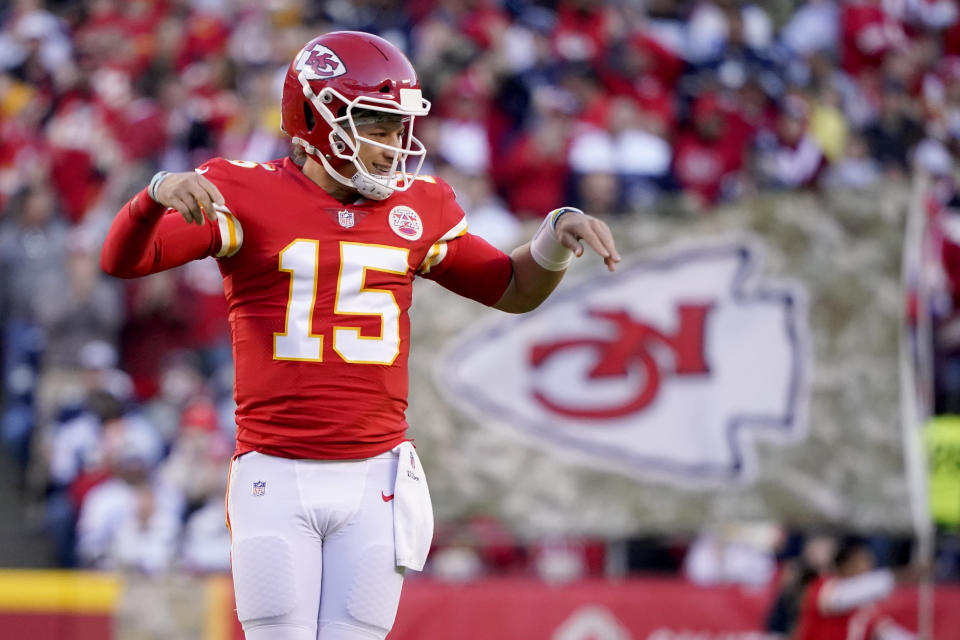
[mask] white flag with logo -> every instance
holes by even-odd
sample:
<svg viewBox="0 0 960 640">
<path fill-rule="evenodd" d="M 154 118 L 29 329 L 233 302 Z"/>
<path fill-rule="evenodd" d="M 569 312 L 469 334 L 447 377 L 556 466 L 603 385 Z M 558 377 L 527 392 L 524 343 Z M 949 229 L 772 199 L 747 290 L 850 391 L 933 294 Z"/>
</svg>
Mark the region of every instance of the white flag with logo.
<svg viewBox="0 0 960 640">
<path fill-rule="evenodd" d="M 598 277 L 559 291 L 536 312 L 522 316 L 503 316 L 456 340 L 441 360 L 438 381 L 458 402 L 542 442 L 602 466 L 637 476 L 656 476 L 684 484 L 749 479 L 754 469 L 754 441 L 756 436 L 786 443 L 805 434 L 809 368 L 806 297 L 795 283 L 763 281 L 758 275 L 759 252 L 747 242 L 685 248 L 623 267 L 614 277 Z"/>
</svg>

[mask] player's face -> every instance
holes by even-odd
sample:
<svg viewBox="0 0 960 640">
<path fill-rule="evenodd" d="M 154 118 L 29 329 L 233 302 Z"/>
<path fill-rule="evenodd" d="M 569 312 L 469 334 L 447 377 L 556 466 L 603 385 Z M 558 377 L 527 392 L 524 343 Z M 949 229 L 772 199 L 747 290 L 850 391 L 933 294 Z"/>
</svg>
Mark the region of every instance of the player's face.
<svg viewBox="0 0 960 640">
<path fill-rule="evenodd" d="M 394 169 L 393 164 L 395 155 L 394 151 L 377 146 L 360 142 L 358 153 L 359 159 L 371 174 L 389 176 Z M 360 137 L 369 139 L 382 144 L 400 148 L 403 142 L 404 126 L 402 122 L 377 122 L 356 127 Z"/>
</svg>

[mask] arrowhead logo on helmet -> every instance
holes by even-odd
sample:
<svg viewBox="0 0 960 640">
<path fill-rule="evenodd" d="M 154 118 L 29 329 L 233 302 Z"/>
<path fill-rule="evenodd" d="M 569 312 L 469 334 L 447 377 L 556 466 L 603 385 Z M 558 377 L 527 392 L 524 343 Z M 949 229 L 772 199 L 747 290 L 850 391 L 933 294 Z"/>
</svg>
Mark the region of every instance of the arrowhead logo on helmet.
<svg viewBox="0 0 960 640">
<path fill-rule="evenodd" d="M 303 49 L 298 56 L 294 64 L 296 69 L 304 74 L 308 80 L 329 79 L 343 75 L 347 72 L 346 67 L 338 56 L 328 48 L 320 44 L 314 44 Z"/>
</svg>

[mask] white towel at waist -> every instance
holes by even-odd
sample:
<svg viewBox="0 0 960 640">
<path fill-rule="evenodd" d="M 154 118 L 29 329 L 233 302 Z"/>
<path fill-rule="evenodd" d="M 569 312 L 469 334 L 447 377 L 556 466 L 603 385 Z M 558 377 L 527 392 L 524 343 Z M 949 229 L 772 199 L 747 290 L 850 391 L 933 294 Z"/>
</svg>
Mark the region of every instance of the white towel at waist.
<svg viewBox="0 0 960 640">
<path fill-rule="evenodd" d="M 412 443 L 404 442 L 393 449 L 399 456 L 394 494 L 394 529 L 396 565 L 419 571 L 423 569 L 432 542 L 434 523 L 431 499 L 424 471 Z"/>
</svg>

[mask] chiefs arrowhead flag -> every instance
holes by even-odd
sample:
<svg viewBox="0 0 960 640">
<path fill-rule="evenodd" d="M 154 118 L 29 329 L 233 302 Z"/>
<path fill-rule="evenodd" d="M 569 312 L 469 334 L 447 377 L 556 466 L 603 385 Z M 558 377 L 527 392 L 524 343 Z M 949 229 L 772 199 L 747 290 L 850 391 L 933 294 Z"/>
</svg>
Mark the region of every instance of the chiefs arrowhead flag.
<svg viewBox="0 0 960 640">
<path fill-rule="evenodd" d="M 816 199 L 793 196 L 737 206 L 700 218 L 651 217 L 614 227 L 624 261 L 613 275 L 592 255 L 577 261 L 557 291 L 537 311 L 519 316 L 486 311 L 433 287 L 419 287 L 414 305 L 411 401 L 407 417 L 431 480 L 439 519 L 487 510 L 529 535 L 556 533 L 616 536 L 644 531 L 697 531 L 707 522 L 727 519 L 770 520 L 810 526 L 839 524 L 858 530 L 910 531 L 911 522 L 900 426 L 898 341 L 902 304 L 900 274 L 903 212 L 884 202 L 821 205 Z M 887 214 L 864 214 L 867 206 Z"/>
<path fill-rule="evenodd" d="M 683 248 L 625 265 L 615 277 L 588 279 L 557 293 L 536 313 L 495 319 L 476 331 L 460 337 L 441 361 L 441 382 L 468 406 L 530 436 L 534 442 L 558 447 L 602 467 L 616 469 L 639 478 L 658 476 L 673 483 L 712 483 L 752 477 L 755 466 L 752 439 L 760 436 L 777 442 L 795 441 L 805 433 L 810 362 L 806 303 L 800 285 L 765 281 L 759 275 L 760 250 L 743 242 Z"/>
</svg>

